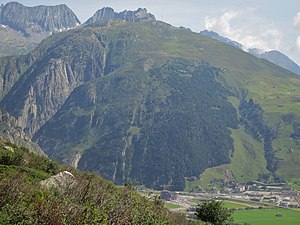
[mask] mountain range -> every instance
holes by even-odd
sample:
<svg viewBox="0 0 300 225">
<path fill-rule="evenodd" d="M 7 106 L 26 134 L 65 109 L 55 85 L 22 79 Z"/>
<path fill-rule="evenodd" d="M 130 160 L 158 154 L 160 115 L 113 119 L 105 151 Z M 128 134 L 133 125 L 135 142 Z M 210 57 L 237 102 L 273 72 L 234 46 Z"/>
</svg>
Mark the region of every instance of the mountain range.
<svg viewBox="0 0 300 225">
<path fill-rule="evenodd" d="M 253 180 L 270 181 L 289 181 L 299 179 L 300 146 L 300 109 L 299 105 L 300 93 L 300 79 L 298 75 L 263 59 L 258 58 L 240 49 L 183 28 L 177 28 L 163 22 L 158 21 L 144 9 L 117 13 L 108 8 L 102 8 L 82 26 L 63 32 L 54 33 L 39 44 L 36 48 L 26 55 L 5 57 L 0 58 L 1 92 L 0 108 L 11 117 L 24 136 L 38 144 L 49 157 L 77 168 L 98 173 L 104 177 L 120 184 L 128 181 L 157 189 L 183 190 L 185 186 L 185 178 L 193 176 L 200 177 L 203 187 L 212 182 L 236 181 L 243 183 Z"/>
<path fill-rule="evenodd" d="M 51 34 L 75 28 L 80 25 L 80 22 L 75 14 L 65 4 L 54 6 L 45 6 L 27 7 L 17 2 L 10 2 L 0 6 L 0 56 L 18 55 L 27 53 L 32 50 L 45 38 L 51 35 Z"/>
<path fill-rule="evenodd" d="M 205 30 L 200 32 L 200 34 L 211 38 L 222 42 L 245 51 L 259 58 L 265 59 L 281 67 L 289 70 L 295 73 L 300 75 L 300 66 L 298 65 L 292 60 L 287 56 L 280 52 L 275 50 L 268 51 L 264 51 L 259 49 L 252 48 L 249 49 L 244 46 L 241 44 L 228 38 L 221 36 L 217 33 L 213 31 L 212 31 Z"/>
</svg>

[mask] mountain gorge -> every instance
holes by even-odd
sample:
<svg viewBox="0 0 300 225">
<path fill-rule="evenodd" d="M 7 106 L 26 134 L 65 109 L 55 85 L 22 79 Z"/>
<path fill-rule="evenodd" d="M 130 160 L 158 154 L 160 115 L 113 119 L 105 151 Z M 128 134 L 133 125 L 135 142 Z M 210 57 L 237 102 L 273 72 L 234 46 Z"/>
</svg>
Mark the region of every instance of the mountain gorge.
<svg viewBox="0 0 300 225">
<path fill-rule="evenodd" d="M 120 184 L 129 181 L 157 189 L 168 188 L 174 190 L 184 190 L 186 177 L 202 175 L 202 181 L 209 182 L 215 179 L 235 180 L 239 182 L 269 178 L 275 180 L 286 180 L 299 177 L 300 166 L 299 127 L 300 119 L 299 115 L 300 81 L 299 76 L 291 72 L 236 48 L 196 33 L 158 21 L 144 9 L 117 13 L 108 7 L 100 10 L 82 26 L 76 29 L 54 34 L 42 41 L 38 47 L 25 56 L 0 58 L 0 72 L 2 83 L 0 107 L 13 118 L 16 124 L 24 135 L 38 144 L 49 157 L 79 168 L 97 173 Z"/>
</svg>

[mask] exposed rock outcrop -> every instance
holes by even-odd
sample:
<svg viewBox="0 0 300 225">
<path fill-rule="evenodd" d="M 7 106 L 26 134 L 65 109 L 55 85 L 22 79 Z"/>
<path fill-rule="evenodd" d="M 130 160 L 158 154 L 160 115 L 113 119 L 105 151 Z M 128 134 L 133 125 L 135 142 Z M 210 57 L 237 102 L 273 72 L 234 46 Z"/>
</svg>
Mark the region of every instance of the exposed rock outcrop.
<svg viewBox="0 0 300 225">
<path fill-rule="evenodd" d="M 71 173 L 68 171 L 63 171 L 59 173 L 55 175 L 54 175 L 49 178 L 45 180 L 41 181 L 41 185 L 45 187 L 50 189 L 53 188 L 58 188 L 63 191 L 64 190 L 69 187 L 70 187 L 75 184 L 75 176 Z"/>
<path fill-rule="evenodd" d="M 112 8 L 108 7 L 104 7 L 96 12 L 93 16 L 84 23 L 84 25 L 90 25 L 96 23 L 102 23 L 108 21 L 112 19 L 116 19 L 123 20 L 128 22 L 132 22 L 151 21 L 156 20 L 154 15 L 151 15 L 153 14 L 147 12 L 147 9 L 143 8 L 145 9 L 140 8 L 135 11 L 128 11 L 126 10 L 122 12 L 116 13 Z"/>
<path fill-rule="evenodd" d="M 12 116 L 8 113 L 3 111 L 4 110 L 0 110 L 0 135 L 1 139 L 14 143 L 14 144 L 28 148 L 37 153 L 40 155 L 45 155 L 38 145 L 30 140 L 21 127 L 16 126 L 17 122 L 17 120 Z"/>
<path fill-rule="evenodd" d="M 48 6 L 43 5 L 34 7 L 27 7 L 19 3 L 15 2 L 10 2 L 0 8 L 0 24 L 8 26 L 18 31 L 20 31 L 25 35 L 30 35 L 31 33 L 46 32 L 53 32 L 63 30 L 67 30 L 77 26 L 81 23 L 76 16 L 66 5 Z"/>
<path fill-rule="evenodd" d="M 0 7 L 0 56 L 5 56 L 26 54 L 33 49 L 44 39 L 53 33 L 72 29 L 80 25 L 80 22 L 72 10 L 65 5 L 49 6 L 44 6 L 44 5 L 33 7 L 27 7 L 17 2 L 11 2 Z"/>
<path fill-rule="evenodd" d="M 9 91 L 15 83 L 26 70 L 34 61 L 35 57 L 38 57 L 38 55 L 35 56 L 32 54 L 29 55 L 17 57 L 6 57 L 0 58 L 0 99 L 2 99 Z"/>
<path fill-rule="evenodd" d="M 50 49 L 43 50 L 48 52 L 34 62 L 22 75 L 18 81 L 8 93 L 1 102 L 1 106 L 18 120 L 18 126 L 22 127 L 27 135 L 31 138 L 33 133 L 37 131 L 46 121 L 52 117 L 63 104 L 73 90 L 82 83 L 103 75 L 104 67 L 104 45 L 101 38 L 87 30 L 80 33 L 69 34 L 65 44 L 54 45 Z"/>
</svg>

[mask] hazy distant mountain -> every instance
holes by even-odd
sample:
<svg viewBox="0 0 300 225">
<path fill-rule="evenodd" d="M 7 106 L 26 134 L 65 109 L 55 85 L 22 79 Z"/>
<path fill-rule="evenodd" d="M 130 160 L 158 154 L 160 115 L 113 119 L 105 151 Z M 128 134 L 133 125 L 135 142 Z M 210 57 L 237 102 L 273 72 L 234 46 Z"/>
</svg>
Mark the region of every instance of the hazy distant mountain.
<svg viewBox="0 0 300 225">
<path fill-rule="evenodd" d="M 284 54 L 280 52 L 275 50 L 263 52 L 259 54 L 255 54 L 255 52 L 250 50 L 248 51 L 252 54 L 256 55 L 257 57 L 265 59 L 277 65 L 287 69 L 291 71 L 300 75 L 300 66 L 298 65 L 287 56 Z"/>
<path fill-rule="evenodd" d="M 80 22 L 74 13 L 65 5 L 28 7 L 16 2 L 10 2 L 5 5 L 1 5 L 0 10 L 0 55 L 15 55 L 27 53 L 35 47 L 45 38 L 55 32 L 65 31 L 74 28 L 80 24 Z"/>
<path fill-rule="evenodd" d="M 95 23 L 100 23 L 113 19 L 117 19 L 130 22 L 152 21 L 156 20 L 155 19 L 155 16 L 150 13 L 149 14 L 145 8 L 144 9 L 140 8 L 135 11 L 128 11 L 126 10 L 122 12 L 116 13 L 113 8 L 108 7 L 104 7 L 96 12 L 93 16 L 84 23 L 84 25 L 89 25 Z"/>
<path fill-rule="evenodd" d="M 271 51 L 263 51 L 259 49 L 248 49 L 239 43 L 228 38 L 221 36 L 218 33 L 211 31 L 204 30 L 206 31 L 201 31 L 200 34 L 225 43 L 237 48 L 244 50 L 256 56 L 257 57 L 265 59 L 279 66 L 289 70 L 295 73 L 300 75 L 300 66 L 298 65 L 292 60 L 289 57 L 278 51 L 273 50 Z"/>
</svg>

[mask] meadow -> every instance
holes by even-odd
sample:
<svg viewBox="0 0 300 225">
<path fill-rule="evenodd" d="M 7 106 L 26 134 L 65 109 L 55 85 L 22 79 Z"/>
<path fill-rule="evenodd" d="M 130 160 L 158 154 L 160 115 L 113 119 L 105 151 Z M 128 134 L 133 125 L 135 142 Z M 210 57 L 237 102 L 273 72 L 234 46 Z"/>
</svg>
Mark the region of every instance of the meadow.
<svg viewBox="0 0 300 225">
<path fill-rule="evenodd" d="M 223 206 L 227 208 L 241 209 L 244 208 L 251 206 L 252 206 L 252 205 L 241 203 L 230 201 L 223 201 Z"/>
<path fill-rule="evenodd" d="M 167 202 L 165 203 L 165 207 L 166 207 L 170 209 L 178 209 L 182 207 L 178 204 L 173 203 L 169 202 Z"/>
<path fill-rule="evenodd" d="M 299 225 L 300 223 L 300 211 L 293 210 L 289 209 L 278 208 L 275 208 L 271 209 L 260 209 L 242 210 L 238 210 L 233 213 L 234 222 L 240 224 L 245 224 L 245 223 L 253 225 Z M 280 213 L 283 216 L 275 216 Z"/>
</svg>

